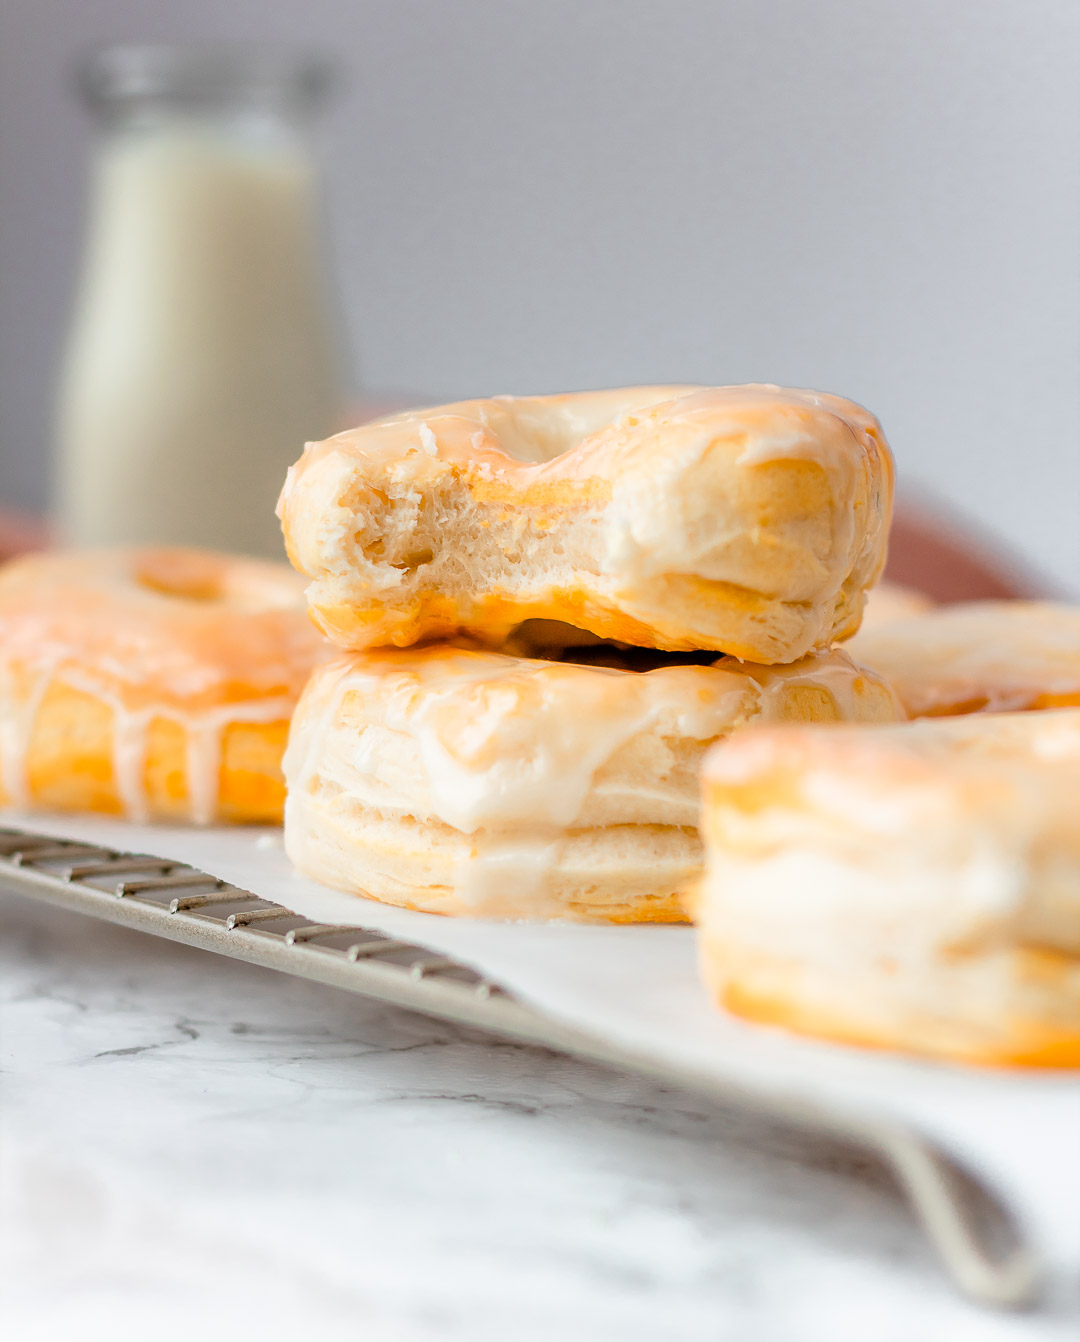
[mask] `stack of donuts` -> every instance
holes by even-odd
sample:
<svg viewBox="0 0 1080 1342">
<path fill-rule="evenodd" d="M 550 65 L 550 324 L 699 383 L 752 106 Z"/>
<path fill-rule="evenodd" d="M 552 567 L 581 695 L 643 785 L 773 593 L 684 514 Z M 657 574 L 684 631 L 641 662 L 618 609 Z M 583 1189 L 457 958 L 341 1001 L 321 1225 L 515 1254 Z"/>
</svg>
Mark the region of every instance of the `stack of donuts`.
<svg viewBox="0 0 1080 1342">
<path fill-rule="evenodd" d="M 286 759 L 285 847 L 299 869 L 323 882 L 395 904 L 444 914 L 608 922 L 683 921 L 686 893 L 701 874 L 698 771 L 705 749 L 763 721 L 881 723 L 900 715 L 890 687 L 832 646 L 858 629 L 864 599 L 884 563 L 892 490 L 891 457 L 874 417 L 840 397 L 761 386 L 710 389 L 668 386 L 560 396 L 466 402 L 385 419 L 310 447 L 290 473 L 279 508 L 290 558 L 307 577 L 310 613 L 343 655 L 317 669 L 298 706 Z"/>
<path fill-rule="evenodd" d="M 303 873 L 345 891 L 440 915 L 620 923 L 696 921 L 706 986 L 730 1012 L 830 1039 L 983 1062 L 1080 1066 L 1080 610 L 1052 603 L 988 602 L 935 609 L 914 593 L 878 588 L 892 506 L 892 459 L 875 418 L 839 397 L 772 387 L 655 386 L 585 394 L 473 401 L 394 416 L 308 447 L 287 478 L 278 509 L 293 567 L 183 549 L 35 555 L 0 569 L 0 800 L 9 807 L 106 812 L 139 821 L 281 822 L 288 854 Z"/>
<path fill-rule="evenodd" d="M 845 400 L 769 387 L 670 388 L 469 403 L 392 418 L 310 448 L 287 482 L 280 507 L 292 561 L 309 576 L 312 615 L 346 654 L 317 670 L 298 708 L 287 758 L 286 846 L 297 866 L 320 880 L 406 906 L 448 913 L 628 922 L 696 917 L 705 983 L 730 1011 L 809 1034 L 971 1060 L 1059 1065 L 1080 1064 L 1080 852 L 1071 823 L 1080 794 L 1080 711 L 1056 706 L 1080 703 L 1080 614 L 1061 606 L 989 603 L 936 611 L 909 593 L 879 593 L 869 627 L 849 645 L 870 673 L 834 646 L 857 631 L 867 592 L 881 574 L 891 501 L 891 461 L 876 420 Z M 695 780 L 707 749 L 701 815 Z M 700 877 L 699 821 L 709 849 Z"/>
</svg>

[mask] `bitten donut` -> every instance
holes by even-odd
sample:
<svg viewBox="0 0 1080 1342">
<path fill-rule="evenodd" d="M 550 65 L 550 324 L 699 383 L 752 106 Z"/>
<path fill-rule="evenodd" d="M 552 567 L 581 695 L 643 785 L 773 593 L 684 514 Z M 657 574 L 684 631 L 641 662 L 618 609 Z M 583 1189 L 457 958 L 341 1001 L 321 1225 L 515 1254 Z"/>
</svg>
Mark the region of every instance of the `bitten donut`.
<svg viewBox="0 0 1080 1342">
<path fill-rule="evenodd" d="M 754 719 L 893 721 L 899 713 L 890 689 L 838 652 L 818 654 L 781 668 L 741 665 L 729 659 L 711 665 L 669 665 L 638 673 L 613 666 L 546 661 L 445 646 L 344 655 L 316 671 L 297 708 L 285 761 L 288 795 L 285 816 L 285 848 L 299 870 L 331 886 L 422 911 L 510 919 L 559 919 L 600 922 L 684 921 L 679 894 L 700 871 L 697 770 L 706 745 Z M 594 647 L 581 653 L 594 660 L 603 654 Z"/>
<path fill-rule="evenodd" d="M 854 657 L 880 671 L 891 681 L 909 717 L 948 716 L 978 712 L 1018 711 L 1080 705 L 1080 607 L 1048 602 L 988 601 L 940 607 L 917 616 L 862 630 L 848 647 Z"/>
<path fill-rule="evenodd" d="M 464 402 L 384 419 L 309 447 L 291 470 L 278 505 L 289 553 L 296 567 L 313 579 L 307 593 L 314 618 L 336 644 L 354 650 L 465 635 L 491 646 L 502 645 L 516 625 L 528 619 L 560 620 L 606 639 L 670 650 L 711 649 L 761 663 L 789 662 L 856 631 L 866 590 L 881 575 L 892 502 L 892 461 L 877 421 L 868 412 L 837 396 L 765 386 L 721 388 L 645 387 L 571 395 Z"/>
<path fill-rule="evenodd" d="M 751 1019 L 830 1039 L 984 1063 L 1080 1067 L 1080 710 L 962 718 L 850 730 L 791 726 L 747 732 L 707 758 L 704 768 L 703 830 L 707 849 L 706 874 L 694 902 L 704 976 L 712 993 L 727 1009 Z"/>
<path fill-rule="evenodd" d="M 306 617 L 301 581 L 287 566 L 197 551 L 150 549 L 34 555 L 0 568 L 0 791 L 6 805 L 120 814 L 135 820 L 279 822 L 285 793 L 280 764 L 292 711 L 309 673 L 328 647 Z"/>
</svg>

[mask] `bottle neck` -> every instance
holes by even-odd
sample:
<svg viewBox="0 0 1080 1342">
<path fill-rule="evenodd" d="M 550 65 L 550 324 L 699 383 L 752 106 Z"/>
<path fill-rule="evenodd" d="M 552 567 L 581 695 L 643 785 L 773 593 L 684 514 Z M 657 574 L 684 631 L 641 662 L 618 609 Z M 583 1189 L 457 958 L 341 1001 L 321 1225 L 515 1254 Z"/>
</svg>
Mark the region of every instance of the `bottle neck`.
<svg viewBox="0 0 1080 1342">
<path fill-rule="evenodd" d="M 320 110 L 333 83 L 333 68 L 324 60 L 275 49 L 252 46 L 221 44 L 211 46 L 153 45 L 108 47 L 84 61 L 78 72 L 79 86 L 85 104 L 103 128 L 134 128 L 178 120 L 242 129 L 247 133 L 286 126 L 299 134 Z"/>
</svg>

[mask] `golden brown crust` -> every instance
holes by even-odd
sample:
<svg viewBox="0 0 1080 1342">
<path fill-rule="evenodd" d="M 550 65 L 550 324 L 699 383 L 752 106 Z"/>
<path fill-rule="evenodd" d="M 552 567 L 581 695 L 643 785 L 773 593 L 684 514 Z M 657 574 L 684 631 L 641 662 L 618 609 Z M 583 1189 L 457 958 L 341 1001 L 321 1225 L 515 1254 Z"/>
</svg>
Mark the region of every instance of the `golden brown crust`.
<svg viewBox="0 0 1080 1342">
<path fill-rule="evenodd" d="M 587 924 L 633 925 L 650 924 L 684 925 L 690 921 L 682 893 L 668 893 L 660 895 L 642 894 L 628 899 L 599 900 L 594 894 L 593 898 L 567 896 L 561 903 L 558 914 L 558 921 Z M 476 917 L 477 912 L 474 906 L 455 897 L 451 888 L 426 890 L 422 896 L 391 890 L 381 893 L 376 897 L 379 902 L 415 911 L 451 917 Z M 509 908 L 503 916 L 511 921 L 531 914 Z M 355 891 L 371 898 L 370 892 L 365 889 Z"/>
<path fill-rule="evenodd" d="M 947 1009 L 930 1001 L 923 1010 L 909 1010 L 900 1030 L 893 1024 L 853 1014 L 848 1003 L 804 991 L 799 963 L 779 957 L 733 957 L 729 947 L 713 945 L 703 938 L 699 944 L 702 975 L 716 1003 L 734 1014 L 760 1024 L 779 1027 L 793 1033 L 871 1049 L 896 1050 L 983 1065 L 1051 1068 L 1080 1068 L 1080 1027 L 1072 1020 L 1054 1021 L 1065 1003 L 1072 1002 L 1074 1016 L 1080 1013 L 1080 967 L 1075 958 L 1044 950 L 1022 949 L 1011 953 L 1002 975 L 1014 997 L 1025 999 L 1026 1007 L 1005 1017 L 981 1023 L 949 1018 Z M 950 984 L 940 983 L 941 1002 L 947 1002 Z"/>
</svg>

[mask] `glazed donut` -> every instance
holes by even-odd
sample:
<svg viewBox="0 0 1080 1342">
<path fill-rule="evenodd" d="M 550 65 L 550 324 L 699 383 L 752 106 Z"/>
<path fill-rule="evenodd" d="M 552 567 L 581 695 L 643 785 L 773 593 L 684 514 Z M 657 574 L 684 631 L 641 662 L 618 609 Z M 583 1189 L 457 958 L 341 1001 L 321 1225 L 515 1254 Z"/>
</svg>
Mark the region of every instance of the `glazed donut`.
<svg viewBox="0 0 1080 1342">
<path fill-rule="evenodd" d="M 697 770 L 705 746 L 753 719 L 894 721 L 899 713 L 890 689 L 838 652 L 817 654 L 782 669 L 740 664 L 729 658 L 712 665 L 669 665 L 639 673 L 596 663 L 598 649 L 581 650 L 594 664 L 554 662 L 440 645 L 419 649 L 346 654 L 316 671 L 297 708 L 286 756 L 285 848 L 297 868 L 327 885 L 427 912 L 509 919 L 558 919 L 600 922 L 684 921 L 679 894 L 700 871 Z"/>
<path fill-rule="evenodd" d="M 747 732 L 705 760 L 702 826 L 707 849 L 706 874 L 693 901 L 704 976 L 710 991 L 726 1008 L 750 1019 L 829 1039 L 977 1062 L 1080 1067 L 1080 710 L 1046 712 L 962 718 L 850 730 L 792 726 Z"/>
<path fill-rule="evenodd" d="M 878 423 L 869 413 L 840 397 L 768 386 L 720 388 L 646 387 L 558 396 L 471 401 L 395 416 L 309 446 L 288 477 L 278 507 L 294 566 L 312 579 L 307 595 L 314 618 L 336 644 L 355 650 L 463 635 L 500 647 L 516 625 L 530 618 L 562 621 L 607 639 L 671 650 L 712 649 L 761 663 L 789 662 L 851 634 L 858 626 L 866 589 L 880 577 L 891 511 L 893 462 Z"/>
<path fill-rule="evenodd" d="M 909 717 L 948 716 L 978 712 L 1018 711 L 1080 705 L 1080 607 L 1048 602 L 986 601 L 941 607 L 907 619 L 861 631 L 848 647 L 854 657 L 884 674 L 892 683 Z"/>
<path fill-rule="evenodd" d="M 313 666 L 325 656 L 326 644 L 306 617 L 301 581 L 287 566 L 192 550 L 147 549 L 32 555 L 0 568 L 0 799 L 9 806 L 121 814 L 135 820 L 279 822 L 285 796 L 280 764 L 293 707 Z"/>
<path fill-rule="evenodd" d="M 909 587 L 889 582 L 881 582 L 868 592 L 859 632 L 880 627 L 927 612 L 935 605 L 928 596 Z"/>
</svg>

